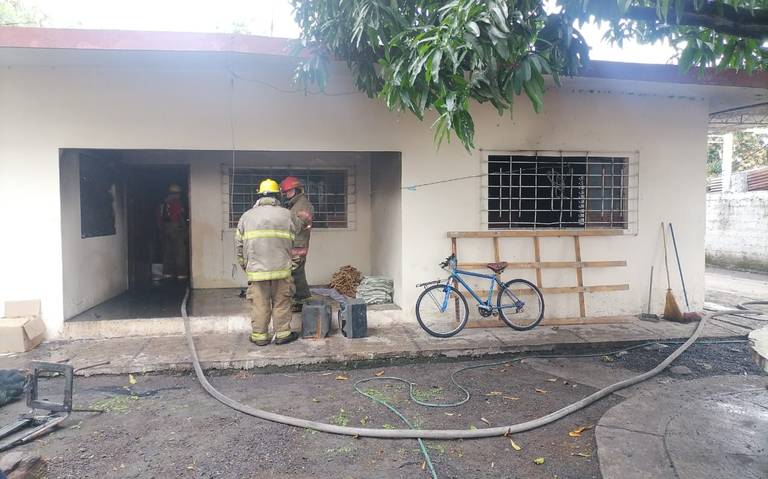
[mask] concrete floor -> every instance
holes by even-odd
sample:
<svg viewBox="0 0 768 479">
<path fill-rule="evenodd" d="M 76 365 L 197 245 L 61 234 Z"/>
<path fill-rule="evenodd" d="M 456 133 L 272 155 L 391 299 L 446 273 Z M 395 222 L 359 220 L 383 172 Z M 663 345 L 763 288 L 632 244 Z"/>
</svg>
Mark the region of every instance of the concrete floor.
<svg viewBox="0 0 768 479">
<path fill-rule="evenodd" d="M 768 397 L 765 393 L 768 381 L 764 376 L 713 376 L 688 382 L 648 387 L 608 411 L 600 420 L 596 429 L 597 446 L 602 475 L 606 479 L 639 479 L 652 477 L 662 479 L 681 479 L 711 477 L 740 479 L 768 477 Z"/>
<path fill-rule="evenodd" d="M 68 320 L 73 322 L 157 318 L 176 317 L 180 316 L 179 307 L 186 290 L 186 283 L 176 282 L 164 282 L 156 285 L 148 285 L 129 290 L 86 311 Z"/>
<path fill-rule="evenodd" d="M 177 282 L 165 282 L 128 291 L 116 297 L 106 301 L 68 320 L 69 321 L 90 321 L 163 318 L 180 318 L 180 305 L 186 291 L 186 284 Z M 191 289 L 188 304 L 188 313 L 190 317 L 225 317 L 240 316 L 247 313 L 247 306 L 244 299 L 240 297 L 241 288 L 225 288 L 221 289 Z M 384 311 L 399 310 L 399 306 L 392 304 L 372 305 L 367 309 L 374 311 Z"/>
</svg>

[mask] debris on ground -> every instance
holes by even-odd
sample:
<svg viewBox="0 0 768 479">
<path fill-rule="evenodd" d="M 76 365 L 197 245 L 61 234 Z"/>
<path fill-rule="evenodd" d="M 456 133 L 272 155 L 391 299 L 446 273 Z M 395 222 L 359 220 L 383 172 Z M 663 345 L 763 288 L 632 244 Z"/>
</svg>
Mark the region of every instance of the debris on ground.
<svg viewBox="0 0 768 479">
<path fill-rule="evenodd" d="M 347 296 L 352 297 L 356 297 L 356 291 L 363 278 L 362 273 L 351 265 L 345 265 L 332 275 L 330 283 L 330 287 Z"/>
<path fill-rule="evenodd" d="M 541 465 L 545 463 L 545 459 L 542 457 L 537 457 L 539 458 L 535 458 L 533 462 L 538 465 Z"/>
<path fill-rule="evenodd" d="M 18 400 L 22 395 L 26 379 L 26 375 L 21 371 L 13 369 L 6 369 L 4 370 L 0 370 L 0 406 Z"/>
<path fill-rule="evenodd" d="M 47 476 L 47 462 L 39 456 L 28 452 L 10 452 L 0 456 L 0 472 L 4 472 L 7 479 L 29 479 L 42 478 Z"/>
<path fill-rule="evenodd" d="M 692 374 L 692 370 L 686 366 L 678 365 L 677 366 L 673 366 L 669 369 L 670 373 L 678 375 L 688 375 Z"/>
<path fill-rule="evenodd" d="M 582 433 L 587 430 L 591 429 L 595 426 L 590 425 L 584 426 L 574 429 L 567 434 L 571 437 L 581 437 Z"/>
</svg>

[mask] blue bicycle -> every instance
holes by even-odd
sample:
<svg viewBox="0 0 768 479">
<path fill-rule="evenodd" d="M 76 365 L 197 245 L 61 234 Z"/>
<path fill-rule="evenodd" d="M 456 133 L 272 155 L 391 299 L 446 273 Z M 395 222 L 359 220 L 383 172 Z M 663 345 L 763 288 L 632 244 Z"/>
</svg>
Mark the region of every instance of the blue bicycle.
<svg viewBox="0 0 768 479">
<path fill-rule="evenodd" d="M 439 280 L 423 283 L 416 286 L 425 288 L 418 298 L 416 304 L 416 317 L 422 328 L 432 336 L 444 338 L 454 336 L 466 326 L 469 318 L 469 307 L 466 297 L 457 287 L 459 283 L 470 293 L 477 303 L 479 314 L 483 317 L 498 316 L 510 327 L 518 331 L 530 330 L 540 323 L 544 314 L 544 301 L 540 290 L 531 282 L 521 279 L 515 279 L 502 283 L 499 277 L 509 263 L 490 263 L 486 265 L 494 274 L 483 274 L 457 269 L 456 255 L 452 255 L 439 265 L 451 274 L 444 282 Z M 489 288 L 487 292 L 487 299 L 483 299 L 461 276 L 467 276 L 489 280 Z M 495 306 L 492 302 L 495 287 L 498 287 Z"/>
</svg>

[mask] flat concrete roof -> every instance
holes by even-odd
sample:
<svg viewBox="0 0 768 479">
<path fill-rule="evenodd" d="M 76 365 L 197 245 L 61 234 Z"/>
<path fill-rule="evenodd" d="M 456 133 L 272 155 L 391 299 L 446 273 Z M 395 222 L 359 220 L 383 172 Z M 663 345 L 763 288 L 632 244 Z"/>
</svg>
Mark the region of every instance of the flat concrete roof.
<svg viewBox="0 0 768 479">
<path fill-rule="evenodd" d="M 290 39 L 236 34 L 111 30 L 66 29 L 29 27 L 1 27 L 0 32 L 0 48 L 51 49 L 120 51 L 195 52 L 221 52 L 277 56 L 291 56 Z M 718 86 L 768 89 L 768 72 L 756 72 L 750 75 L 745 72 L 727 71 L 719 72 L 715 69 L 693 70 L 686 74 L 681 73 L 676 65 L 665 65 L 599 61 L 593 61 L 579 76 L 588 78 Z"/>
</svg>

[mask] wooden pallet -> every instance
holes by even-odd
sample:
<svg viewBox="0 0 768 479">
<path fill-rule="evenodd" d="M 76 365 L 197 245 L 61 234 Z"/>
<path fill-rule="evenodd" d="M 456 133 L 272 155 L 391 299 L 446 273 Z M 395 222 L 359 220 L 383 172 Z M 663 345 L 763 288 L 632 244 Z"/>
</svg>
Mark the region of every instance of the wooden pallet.
<svg viewBox="0 0 768 479">
<path fill-rule="evenodd" d="M 569 324 L 602 324 L 626 322 L 626 316 L 587 317 L 586 293 L 624 291 L 629 289 L 629 284 L 584 285 L 583 276 L 583 268 L 597 268 L 626 267 L 626 261 L 583 261 L 581 253 L 581 237 L 599 237 L 623 235 L 621 231 L 602 229 L 596 230 L 521 230 L 447 232 L 451 241 L 452 253 L 458 258 L 458 240 L 462 238 L 486 238 L 492 240 L 494 262 L 502 262 L 500 251 L 500 240 L 506 238 L 531 238 L 533 242 L 534 259 L 529 262 L 516 262 L 508 261 L 508 269 L 535 269 L 537 286 L 544 295 L 557 294 L 578 294 L 579 306 L 579 316 L 568 318 L 545 318 L 541 323 L 550 325 Z M 542 261 L 540 237 L 573 237 L 574 261 Z M 542 269 L 575 269 L 576 286 L 545 287 L 542 283 Z M 499 319 L 485 319 L 470 322 L 467 327 L 499 327 L 504 325 Z M 459 263 L 457 268 L 467 270 L 486 269 L 486 263 Z M 487 295 L 488 291 L 476 291 L 480 296 Z"/>
</svg>

